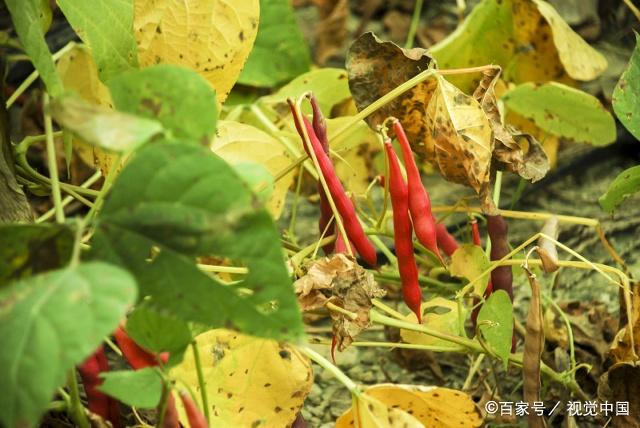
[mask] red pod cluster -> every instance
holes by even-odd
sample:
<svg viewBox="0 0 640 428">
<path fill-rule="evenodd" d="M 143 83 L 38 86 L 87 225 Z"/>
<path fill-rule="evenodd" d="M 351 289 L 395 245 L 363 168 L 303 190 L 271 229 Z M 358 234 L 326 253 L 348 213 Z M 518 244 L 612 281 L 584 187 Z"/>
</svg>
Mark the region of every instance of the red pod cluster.
<svg viewBox="0 0 640 428">
<path fill-rule="evenodd" d="M 191 428 L 208 428 L 208 423 L 205 417 L 202 412 L 195 403 L 187 391 L 182 390 L 179 394 L 181 400 L 183 404 L 188 421 Z"/>
<path fill-rule="evenodd" d="M 421 323 L 421 310 L 422 296 L 418 278 L 418 271 L 414 255 L 411 220 L 409 216 L 409 192 L 401 171 L 400 164 L 391 144 L 387 139 L 384 144 L 389 166 L 389 177 L 387 181 L 393 209 L 394 240 L 402 286 L 403 298 L 408 307 L 415 313 L 419 323 Z"/>
<path fill-rule="evenodd" d="M 459 248 L 459 245 L 455 238 L 449 233 L 446 227 L 443 223 L 436 223 L 436 234 L 438 246 L 444 251 L 447 256 L 451 257 L 455 251 Z"/>
<path fill-rule="evenodd" d="M 302 138 L 304 143 L 304 135 L 302 132 L 302 125 L 306 129 L 311 145 L 314 154 L 318 162 L 319 172 L 324 178 L 339 215 L 340 215 L 347 235 L 353 245 L 358 253 L 366 263 L 372 266 L 377 266 L 377 256 L 375 248 L 366 235 L 357 217 L 353 203 L 346 193 L 343 186 L 336 173 L 332 162 L 329 156 L 324 150 L 315 132 L 311 123 L 306 117 L 302 118 L 303 124 L 299 124 L 295 109 L 290 101 L 290 106 L 296 123 L 296 127 Z"/>
<path fill-rule="evenodd" d="M 418 241 L 434 254 L 444 264 L 437 245 L 436 225 L 435 220 L 432 214 L 430 198 L 424 186 L 407 137 L 401 124 L 398 120 L 394 120 L 393 125 L 396 136 L 400 144 L 403 156 L 407 178 L 408 186 L 409 209 L 414 230 Z"/>
<path fill-rule="evenodd" d="M 105 351 L 101 344 L 98 349 L 81 364 L 78 369 L 85 391 L 87 399 L 87 406 L 90 411 L 102 417 L 105 421 L 109 421 L 114 428 L 121 427 L 119 402 L 115 399 L 97 389 L 104 382 L 100 377 L 100 373 L 109 372 L 109 367 Z"/>
</svg>

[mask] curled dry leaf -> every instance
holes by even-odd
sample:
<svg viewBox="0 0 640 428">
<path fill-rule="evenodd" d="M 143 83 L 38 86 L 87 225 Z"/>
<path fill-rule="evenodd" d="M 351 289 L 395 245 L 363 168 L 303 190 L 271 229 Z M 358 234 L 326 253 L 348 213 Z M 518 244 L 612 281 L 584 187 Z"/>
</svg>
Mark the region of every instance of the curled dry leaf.
<svg viewBox="0 0 640 428">
<path fill-rule="evenodd" d="M 485 212 L 489 214 L 494 212 L 495 208 L 489 194 L 490 180 L 490 171 L 493 148 L 493 133 L 491 125 L 479 102 L 474 98 L 465 94 L 442 77 L 438 75 L 437 80 L 438 84 L 427 106 L 425 120 L 427 127 L 427 149 L 433 147 L 432 155 L 444 178 L 451 181 L 469 186 L 474 189 L 479 196 Z"/>
<path fill-rule="evenodd" d="M 541 145 L 533 136 L 519 131 L 509 125 L 505 125 L 504 120 L 498 108 L 496 96 L 496 84 L 500 81 L 501 69 L 498 65 L 484 72 L 478 86 L 472 95 L 480 104 L 491 124 L 494 136 L 493 158 L 497 169 L 513 172 L 525 179 L 534 182 L 544 178 L 550 167 L 548 158 Z"/>
<path fill-rule="evenodd" d="M 167 63 L 185 66 L 196 71 L 209 81 L 216 90 L 218 103 L 223 103 L 237 79 L 244 64 L 252 48 L 257 33 L 259 18 L 259 0 L 240 0 L 232 2 L 220 0 L 203 0 L 195 2 L 187 2 L 179 0 L 168 0 L 161 2 L 153 0 L 136 0 L 134 14 L 134 31 L 138 47 L 138 55 L 141 68 L 160 63 Z"/>
<path fill-rule="evenodd" d="M 350 90 L 358 110 L 362 110 L 379 98 L 403 83 L 432 66 L 433 60 L 423 48 L 403 49 L 391 42 L 382 41 L 369 31 L 361 36 L 352 43 L 347 54 L 346 64 Z M 414 151 L 424 158 L 428 156 L 426 141 L 427 128 L 424 119 L 426 108 L 437 83 L 434 78 L 417 85 L 369 116 L 366 121 L 374 129 L 389 116 L 395 116 L 402 123 Z"/>
<path fill-rule="evenodd" d="M 290 426 L 293 422 L 312 386 L 313 376 L 310 361 L 293 347 L 273 340 L 261 339 L 243 335 L 233 331 L 224 329 L 215 329 L 196 336 L 210 407 L 211 427 L 277 426 L 281 427 Z M 172 378 L 180 380 L 190 387 L 200 402 L 200 391 L 192 348 L 186 352 L 183 362 L 171 369 L 170 374 Z M 176 400 L 182 424 L 188 426 L 185 413 L 180 400 Z"/>
<path fill-rule="evenodd" d="M 540 393 L 541 387 L 540 376 L 541 360 L 545 339 L 543 325 L 543 317 L 540 293 L 540 287 L 535 274 L 530 270 L 526 261 L 522 267 L 526 271 L 531 288 L 531 297 L 528 314 L 526 322 L 526 334 L 524 343 L 523 362 L 523 399 L 530 404 L 540 400 Z M 528 417 L 529 427 L 542 428 L 546 426 L 545 420 L 542 416 L 538 416 L 535 412 L 530 412 Z"/>
<path fill-rule="evenodd" d="M 480 413 L 472 398 L 463 392 L 447 388 L 411 385 L 393 384 L 380 384 L 369 387 L 359 396 L 355 396 L 352 408 L 339 417 L 336 423 L 336 428 L 359 426 L 360 427 L 379 427 L 392 428 L 410 426 L 435 428 L 454 427 L 481 427 L 483 421 Z M 418 425 L 402 425 L 400 417 L 393 418 L 393 421 L 381 418 L 386 412 L 392 417 L 390 410 L 396 410 L 417 420 Z M 376 424 L 362 424 L 369 421 L 370 416 L 378 416 L 372 419 Z M 374 404 L 373 408 L 365 408 L 368 403 Z M 354 422 L 354 416 L 360 419 Z"/>
<path fill-rule="evenodd" d="M 379 288 L 371 273 L 360 266 L 350 257 L 344 254 L 337 254 L 311 262 L 306 268 L 308 272 L 293 284 L 302 310 L 307 311 L 321 308 L 329 302 L 357 315 L 356 319 L 352 319 L 341 313 L 332 311 L 333 331 L 336 338 L 337 349 L 341 351 L 353 342 L 353 338 L 369 325 L 369 312 L 372 306 L 371 299 L 385 296 L 385 291 Z"/>
<path fill-rule="evenodd" d="M 620 309 L 621 318 L 620 325 L 623 326 L 616 334 L 607 356 L 607 364 L 613 364 L 621 362 L 637 361 L 640 354 L 640 282 L 636 282 L 632 287 L 633 298 L 632 301 L 632 318 L 629 323 L 632 325 L 633 335 L 633 343 L 631 339 L 627 317 L 625 316 L 626 312 L 626 305 Z"/>
<path fill-rule="evenodd" d="M 557 271 L 559 269 L 558 260 L 558 254 L 556 246 L 554 242 L 544 237 L 540 237 L 538 240 L 538 246 L 536 250 L 542 262 L 542 266 L 545 273 L 549 273 Z M 545 223 L 541 231 L 541 233 L 554 239 L 558 239 L 559 229 L 559 224 L 557 216 L 551 216 Z"/>
<path fill-rule="evenodd" d="M 611 427 L 637 427 L 639 423 L 640 407 L 640 364 L 637 362 L 623 362 L 617 363 L 610 367 L 608 371 L 601 376 L 598 385 L 598 397 L 601 402 L 618 403 L 628 403 L 628 415 L 617 412 L 611 414 Z"/>
</svg>

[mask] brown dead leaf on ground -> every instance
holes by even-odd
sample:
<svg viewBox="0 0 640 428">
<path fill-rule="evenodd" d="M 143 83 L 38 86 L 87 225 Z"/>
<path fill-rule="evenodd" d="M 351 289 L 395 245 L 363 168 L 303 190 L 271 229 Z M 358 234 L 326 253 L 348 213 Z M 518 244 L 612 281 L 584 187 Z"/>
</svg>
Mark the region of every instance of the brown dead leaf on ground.
<svg viewBox="0 0 640 428">
<path fill-rule="evenodd" d="M 610 426 L 615 428 L 622 427 L 636 427 L 640 426 L 640 364 L 637 360 L 636 362 L 622 362 L 614 364 L 605 374 L 601 376 L 598 387 L 598 397 L 601 402 L 608 402 L 613 404 L 614 408 L 610 415 L 612 417 Z M 626 415 L 616 411 L 619 403 L 628 403 L 628 414 Z"/>
<path fill-rule="evenodd" d="M 367 32 L 354 41 L 347 54 L 346 66 L 348 71 L 349 87 L 358 110 L 362 110 L 376 100 L 398 86 L 430 67 L 433 60 L 423 48 L 403 49 L 393 43 L 380 40 L 373 33 Z M 427 127 L 423 120 L 427 105 L 437 84 L 435 79 L 431 79 L 416 86 L 367 117 L 368 124 L 374 129 L 389 116 L 395 116 L 402 123 L 413 149 L 422 157 L 428 157 L 428 151 L 425 145 L 427 137 Z"/>
<path fill-rule="evenodd" d="M 343 46 L 347 36 L 347 19 L 349 15 L 349 4 L 348 0 L 312 0 L 318 9 L 320 20 L 316 26 L 316 41 L 315 52 L 316 62 L 320 65 L 325 65 L 331 57 L 341 54 Z"/>
<path fill-rule="evenodd" d="M 325 306 L 329 302 L 357 315 L 354 320 L 344 314 L 334 311 L 330 311 L 337 348 L 340 352 L 353 342 L 354 337 L 369 325 L 369 312 L 372 306 L 371 299 L 385 296 L 385 291 L 379 288 L 371 273 L 360 266 L 349 256 L 342 254 L 337 254 L 311 262 L 306 268 L 307 273 L 294 283 L 295 290 L 301 309 L 305 311 L 317 310 Z"/>
<path fill-rule="evenodd" d="M 359 396 L 354 396 L 353 406 L 336 420 L 336 428 L 357 426 L 364 427 L 383 427 L 387 428 L 406 427 L 427 427 L 431 428 L 460 427 L 470 428 L 482 426 L 483 421 L 480 412 L 471 397 L 464 393 L 453 389 L 437 387 L 395 384 L 380 384 L 369 387 Z M 392 421 L 382 416 L 394 416 Z M 394 414 L 393 410 L 401 412 L 403 415 Z M 407 422 L 403 426 L 400 421 Z M 353 417 L 358 418 L 357 424 Z M 404 415 L 411 415 L 410 419 Z"/>
</svg>

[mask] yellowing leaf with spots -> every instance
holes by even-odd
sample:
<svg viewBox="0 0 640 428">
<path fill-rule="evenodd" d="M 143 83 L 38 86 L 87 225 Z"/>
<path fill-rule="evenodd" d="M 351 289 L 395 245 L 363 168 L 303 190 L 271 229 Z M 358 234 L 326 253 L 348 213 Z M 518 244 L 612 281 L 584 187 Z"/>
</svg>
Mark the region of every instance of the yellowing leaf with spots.
<svg viewBox="0 0 640 428">
<path fill-rule="evenodd" d="M 286 427 L 291 425 L 311 388 L 313 377 L 310 362 L 293 347 L 276 341 L 251 337 L 227 329 L 216 329 L 200 334 L 196 339 L 202 366 L 208 397 L 212 427 Z M 196 394 L 201 409 L 200 392 L 192 348 L 188 349 L 182 363 L 171 369 L 170 376 L 188 385 Z M 184 426 L 188 426 L 183 408 L 179 404 L 180 419 Z M 176 403 L 180 401 L 176 396 Z"/>
<path fill-rule="evenodd" d="M 453 335 L 458 335 L 461 330 L 460 320 L 466 318 L 466 313 L 463 307 L 461 309 L 455 301 L 448 300 L 441 297 L 438 297 L 422 303 L 421 307 L 422 313 L 422 323 L 429 328 L 438 332 Z M 461 349 L 460 345 L 422 333 L 411 330 L 404 330 L 400 329 L 400 334 L 403 341 L 412 344 L 417 344 L 436 347 L 442 350 L 450 350 Z M 417 323 L 417 319 L 414 313 L 410 312 L 405 318 L 410 323 Z M 464 312 L 460 314 L 459 310 Z"/>
<path fill-rule="evenodd" d="M 483 421 L 480 412 L 472 399 L 468 395 L 456 390 L 445 388 L 410 385 L 380 384 L 368 388 L 359 396 L 364 398 L 354 397 L 354 405 L 337 420 L 335 428 L 352 427 L 410 427 L 445 428 L 452 427 L 469 428 L 482 426 Z M 379 424 L 366 425 L 357 423 L 366 421 L 365 417 L 372 415 L 380 416 L 384 415 L 383 409 L 387 410 L 390 418 L 385 421 L 379 417 L 374 420 Z M 410 415 L 411 419 L 391 418 L 393 411 L 405 415 Z"/>
<path fill-rule="evenodd" d="M 365 392 L 353 396 L 353 401 L 352 408 L 338 418 L 336 422 L 336 428 L 349 428 L 353 427 L 360 428 L 423 428 L 424 426 L 420 421 L 402 409 L 394 408 L 379 400 L 371 396 Z"/>
<path fill-rule="evenodd" d="M 427 125 L 427 151 L 431 152 L 435 163 L 439 168 L 445 179 L 472 187 L 480 197 L 485 211 L 490 212 L 493 208 L 489 193 L 490 170 L 493 147 L 493 136 L 491 124 L 478 101 L 474 98 L 465 94 L 442 77 L 438 75 L 437 80 L 438 84 L 427 107 L 424 119 Z"/>
<path fill-rule="evenodd" d="M 257 33 L 259 18 L 259 0 L 189 0 L 135 0 L 134 23 L 134 30 L 138 48 L 139 63 L 143 67 L 161 63 L 167 63 L 185 66 L 198 72 L 210 82 L 216 90 L 218 101 L 223 102 L 238 78 L 251 50 Z"/>
<path fill-rule="evenodd" d="M 274 176 L 288 166 L 293 160 L 281 142 L 270 135 L 252 126 L 232 121 L 219 121 L 216 136 L 210 147 L 214 152 L 232 165 L 249 162 L 261 164 Z M 276 182 L 266 207 L 276 219 L 281 215 L 288 189 L 292 183 L 294 173 L 293 171 Z"/>
<path fill-rule="evenodd" d="M 88 102 L 102 107 L 113 108 L 112 101 L 108 88 L 99 79 L 97 67 L 87 47 L 83 45 L 76 45 L 62 56 L 57 64 L 57 71 L 66 90 L 74 92 Z M 107 174 L 116 155 L 100 148 L 89 145 L 76 137 L 73 141 L 73 148 L 87 165 L 94 166 L 101 170 L 103 175 Z"/>
</svg>

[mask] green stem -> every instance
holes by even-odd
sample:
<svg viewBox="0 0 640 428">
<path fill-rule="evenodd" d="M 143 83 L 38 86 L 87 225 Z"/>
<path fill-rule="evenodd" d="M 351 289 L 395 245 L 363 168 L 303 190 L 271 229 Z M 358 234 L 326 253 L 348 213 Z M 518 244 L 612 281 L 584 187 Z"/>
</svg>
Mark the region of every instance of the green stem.
<svg viewBox="0 0 640 428">
<path fill-rule="evenodd" d="M 158 414 L 157 418 L 156 427 L 163 427 L 164 423 L 164 420 L 168 403 L 169 394 L 172 394 L 171 389 L 167 382 L 163 379 L 163 387 L 160 402 L 158 405 Z"/>
<path fill-rule="evenodd" d="M 28 88 L 39 76 L 38 70 L 34 70 L 18 87 L 12 95 L 7 99 L 6 104 L 6 108 L 9 109 L 19 96 L 23 94 Z M 61 58 L 64 54 L 72 49 L 77 44 L 74 42 L 70 42 L 51 56 L 54 62 Z"/>
<path fill-rule="evenodd" d="M 574 376 L 577 364 L 575 357 L 575 352 L 574 337 L 570 320 L 566 314 L 554 300 L 546 294 L 542 294 L 542 296 L 547 303 L 551 305 L 558 314 L 563 320 L 567 329 L 568 341 L 569 345 L 570 357 L 570 367 L 572 375 Z"/>
<path fill-rule="evenodd" d="M 298 349 L 310 359 L 321 367 L 329 372 L 340 382 L 353 394 L 356 395 L 360 393 L 359 386 L 336 366 L 320 354 L 308 346 L 299 346 Z"/>
<path fill-rule="evenodd" d="M 43 97 L 44 111 L 44 124 L 46 139 L 46 146 L 49 174 L 50 174 L 53 200 L 55 211 L 55 215 L 57 223 L 64 223 L 65 217 L 62 202 L 60 187 L 60 182 L 58 174 L 57 164 L 52 125 L 52 119 L 49 110 L 49 96 L 46 92 Z"/>
<path fill-rule="evenodd" d="M 90 424 L 87 417 L 84 407 L 80 399 L 77 376 L 74 367 L 69 372 L 68 381 L 70 392 L 70 405 L 69 410 L 70 412 L 69 417 L 81 428 L 90 428 Z"/>
<path fill-rule="evenodd" d="M 29 165 L 25 154 L 19 154 L 16 158 L 16 164 L 18 172 L 22 172 L 31 178 L 50 186 L 52 185 L 52 179 L 41 174 Z M 61 189 L 70 195 L 75 197 L 77 199 L 82 200 L 76 195 L 82 195 L 92 197 L 96 197 L 99 193 L 98 191 L 73 185 L 67 183 L 59 182 Z"/>
<path fill-rule="evenodd" d="M 410 26 L 407 37 L 406 42 L 404 48 L 409 49 L 413 47 L 413 42 L 416 34 L 420 19 L 422 11 L 423 4 L 423 0 L 416 0 L 416 3 L 414 9 Z"/>
<path fill-rule="evenodd" d="M 110 189 L 115 178 L 117 169 L 120 166 L 123 155 L 120 152 L 115 158 L 110 166 L 107 176 L 106 176 L 102 187 L 94 202 L 94 205 L 93 205 L 84 220 L 89 224 L 93 219 L 97 213 L 102 207 L 103 202 L 106 195 Z"/>
<path fill-rule="evenodd" d="M 81 185 L 82 188 L 88 188 L 96 182 L 101 176 L 101 171 L 96 171 L 90 178 Z M 55 212 L 55 208 L 52 208 L 35 220 L 37 224 L 45 221 L 52 217 Z M 74 196 L 66 196 L 62 201 L 63 208 L 67 206 L 70 202 L 74 200 Z M 87 203 L 90 208 L 93 206 L 93 203 L 76 194 L 76 196 L 82 199 Z"/>
<path fill-rule="evenodd" d="M 210 424 L 210 415 L 208 397 L 207 391 L 204 378 L 199 350 L 196 341 L 192 341 L 191 346 L 194 358 L 195 364 L 201 396 L 202 404 L 204 415 L 208 423 Z"/>
</svg>

